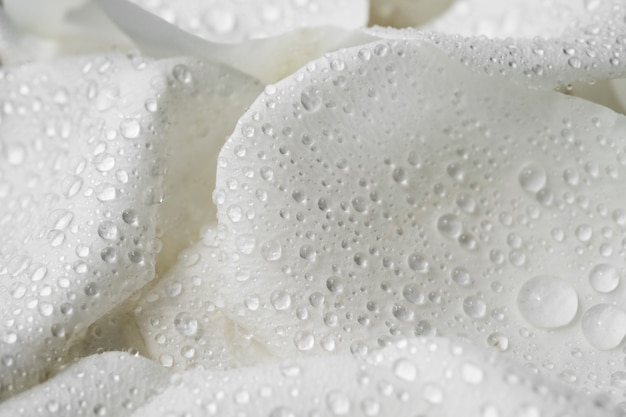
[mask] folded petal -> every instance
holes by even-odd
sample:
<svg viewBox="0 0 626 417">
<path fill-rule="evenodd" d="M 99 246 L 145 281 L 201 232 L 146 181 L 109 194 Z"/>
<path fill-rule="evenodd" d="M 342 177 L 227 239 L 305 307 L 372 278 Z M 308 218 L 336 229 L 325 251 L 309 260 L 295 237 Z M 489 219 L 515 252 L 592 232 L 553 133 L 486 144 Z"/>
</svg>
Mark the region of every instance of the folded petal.
<svg viewBox="0 0 626 417">
<path fill-rule="evenodd" d="M 371 35 L 338 27 L 304 28 L 277 36 L 263 39 L 255 39 L 232 44 L 226 44 L 204 39 L 187 32 L 126 0 L 95 0 L 98 4 L 123 31 L 148 55 L 161 57 L 188 55 L 206 57 L 214 61 L 224 63 L 267 83 L 273 82 L 291 73 L 311 60 L 330 50 L 338 49 L 344 46 L 363 43 L 374 39 Z"/>
<path fill-rule="evenodd" d="M 215 214 L 205 213 L 213 186 L 211 163 L 232 122 L 257 92 L 256 82 L 225 67 L 193 59 L 152 61 L 138 56 L 110 55 L 74 58 L 56 62 L 4 68 L 0 74 L 1 119 L 0 128 L 0 299 L 0 398 L 5 398 L 47 378 L 48 371 L 61 363 L 68 347 L 95 321 L 154 278 L 156 268 L 167 269 L 168 258 L 175 259 L 178 251 L 198 239 L 198 227 Z M 185 168 L 196 169 L 203 176 L 195 180 Z M 157 264 L 156 255 L 160 250 L 163 256 Z"/>
<path fill-rule="evenodd" d="M 548 2 L 538 1 L 517 1 L 493 5 L 488 1 L 476 0 L 472 1 L 461 1 L 423 31 L 408 29 L 402 31 L 374 29 L 369 32 L 380 37 L 430 40 L 447 54 L 475 70 L 489 74 L 500 74 L 518 83 L 535 87 L 552 88 L 580 81 L 592 82 L 610 78 L 618 78 L 626 76 L 626 60 L 622 59 L 626 52 L 626 6 L 619 0 L 572 2 L 553 0 Z"/>
<path fill-rule="evenodd" d="M 255 365 L 276 358 L 243 328 L 239 327 L 237 321 L 231 319 L 228 314 L 230 300 L 219 297 L 219 286 L 222 281 L 224 254 L 217 242 L 217 230 L 211 226 L 205 233 L 202 240 L 180 254 L 178 262 L 154 287 L 146 291 L 135 310 L 136 321 L 145 347 L 146 354 L 166 367 L 178 371 L 199 367 L 215 370 L 233 368 L 245 365 Z"/>
<path fill-rule="evenodd" d="M 135 4 L 188 32 L 208 40 L 220 43 L 236 43 L 248 40 L 276 36 L 300 28 L 322 26 L 331 26 L 349 29 L 365 27 L 368 17 L 368 2 L 364 0 L 342 0 L 327 2 L 317 0 L 304 2 L 289 0 L 241 0 L 236 2 L 221 0 L 189 0 L 156 2 L 143 0 L 130 0 Z"/>
<path fill-rule="evenodd" d="M 600 401 L 594 402 L 591 398 L 579 395 L 561 385 L 537 376 L 505 360 L 457 340 L 422 338 L 402 342 L 361 359 L 346 355 L 291 360 L 278 364 L 245 368 L 220 373 L 197 370 L 187 372 L 172 379 L 171 385 L 134 413 L 133 417 L 183 415 L 194 416 L 213 415 L 255 415 L 278 416 L 321 415 L 412 416 L 418 415 L 457 416 L 532 416 L 555 415 L 582 416 L 613 416 L 615 411 Z"/>
<path fill-rule="evenodd" d="M 473 74 L 430 47 L 407 41 L 376 43 L 327 55 L 280 83 L 267 89 L 241 120 L 219 156 L 216 193 L 221 248 L 225 251 L 223 282 L 214 284 L 220 298 L 227 300 L 227 314 L 274 355 L 285 357 L 331 352 L 364 352 L 387 345 L 392 339 L 417 335 L 465 335 L 478 345 L 493 348 L 527 361 L 530 367 L 555 375 L 592 392 L 605 391 L 615 394 L 611 374 L 622 371 L 620 345 L 626 332 L 622 277 L 624 273 L 623 242 L 625 200 L 623 192 L 626 119 L 605 108 L 549 91 L 530 91 L 500 79 Z"/>
<path fill-rule="evenodd" d="M 122 417 L 129 416 L 155 394 L 169 383 L 169 372 L 158 365 L 144 358 L 132 356 L 121 352 L 112 352 L 85 358 L 60 372 L 49 380 L 0 404 L 0 414 L 8 416 L 47 416 L 72 415 L 117 416 Z"/>
</svg>

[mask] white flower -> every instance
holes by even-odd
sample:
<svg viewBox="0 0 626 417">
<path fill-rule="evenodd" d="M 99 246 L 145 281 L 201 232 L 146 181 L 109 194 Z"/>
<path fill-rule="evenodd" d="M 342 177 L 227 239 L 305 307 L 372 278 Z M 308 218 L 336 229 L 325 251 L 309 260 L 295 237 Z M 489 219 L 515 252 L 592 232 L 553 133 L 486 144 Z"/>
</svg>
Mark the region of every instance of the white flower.
<svg viewBox="0 0 626 417">
<path fill-rule="evenodd" d="M 14 65 L 0 68 L 0 399 L 1 415 L 416 415 L 622 415 L 625 374 L 622 348 L 626 329 L 625 285 L 626 231 L 626 119 L 608 108 L 549 90 L 579 82 L 597 82 L 615 98 L 600 100 L 619 109 L 620 82 L 605 81 L 626 73 L 626 15 L 622 1 L 555 2 L 517 2 L 489 9 L 482 1 L 459 1 L 422 30 L 364 29 L 368 5 L 363 1 L 141 2 L 123 0 L 39 2 L 49 16 L 35 14 L 30 3 L 4 0 L 12 21 L 32 34 L 4 24 L 0 58 Z M 373 19 L 422 23 L 415 10 L 435 15 L 435 5 L 398 1 L 372 1 Z M 134 44 L 143 51 L 124 54 L 106 51 Z M 65 53 L 88 50 L 101 52 L 69 57 Z M 110 30 L 113 21 L 127 34 Z"/>
</svg>

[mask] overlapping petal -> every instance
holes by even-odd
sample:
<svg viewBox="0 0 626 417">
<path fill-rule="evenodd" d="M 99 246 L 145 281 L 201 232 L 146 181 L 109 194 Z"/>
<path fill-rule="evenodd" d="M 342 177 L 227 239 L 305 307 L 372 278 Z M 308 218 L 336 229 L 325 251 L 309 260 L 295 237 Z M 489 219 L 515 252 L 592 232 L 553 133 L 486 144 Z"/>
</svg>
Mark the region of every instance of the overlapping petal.
<svg viewBox="0 0 626 417">
<path fill-rule="evenodd" d="M 236 43 L 253 39 L 273 37 L 297 29 L 309 27 L 331 26 L 349 29 L 364 27 L 368 18 L 368 0 L 342 0 L 327 2 L 318 0 L 304 1 L 282 0 L 241 0 L 237 1 L 211 0 L 154 1 L 138 0 L 130 0 L 134 3 L 180 28 L 185 31 L 214 42 L 223 43 Z"/>
<path fill-rule="evenodd" d="M 137 56 L 109 55 L 68 59 L 49 65 L 36 64 L 5 68 L 0 74 L 3 101 L 0 131 L 2 157 L 0 182 L 2 205 L 0 212 L 2 266 L 0 270 L 2 357 L 0 377 L 2 397 L 6 397 L 46 378 L 49 371 L 60 363 L 68 348 L 92 323 L 154 278 L 155 268 L 164 269 L 179 250 L 197 240 L 199 225 L 215 217 L 209 210 L 214 171 L 210 169 L 229 127 L 259 89 L 254 80 L 218 65 L 192 59 L 153 61 Z"/>
<path fill-rule="evenodd" d="M 406 29 L 402 31 L 377 29 L 372 32 L 382 37 L 430 40 L 448 55 L 458 60 L 476 71 L 501 75 L 518 83 L 534 87 L 552 88 L 578 82 L 590 82 L 611 78 L 625 77 L 626 71 L 626 62 L 623 58 L 626 49 L 626 8 L 621 0 L 577 2 L 555 1 L 543 2 L 535 1 L 491 4 L 487 1 L 459 1 L 439 18 L 422 30 Z"/>
<path fill-rule="evenodd" d="M 277 36 L 261 39 L 256 39 L 230 44 L 226 44 L 200 38 L 173 25 L 126 0 L 96 0 L 100 6 L 122 30 L 128 34 L 143 51 L 153 56 L 168 56 L 191 55 L 206 57 L 212 60 L 227 64 L 262 81 L 269 83 L 277 81 L 326 51 L 338 49 L 346 45 L 360 44 L 372 39 L 370 35 L 349 30 L 354 25 L 348 20 L 347 26 L 310 27 L 304 26 L 296 26 L 297 20 L 287 25 L 295 29 L 287 33 L 278 32 Z M 365 3 L 359 1 L 345 3 L 346 7 L 352 5 L 356 11 L 353 16 L 359 16 L 365 12 L 358 11 L 365 8 Z M 318 23 L 324 22 L 328 25 L 336 22 L 331 14 L 319 14 L 326 17 Z M 339 7 L 342 3 L 337 3 L 333 7 Z M 242 12 L 248 8 L 241 8 Z"/>
</svg>

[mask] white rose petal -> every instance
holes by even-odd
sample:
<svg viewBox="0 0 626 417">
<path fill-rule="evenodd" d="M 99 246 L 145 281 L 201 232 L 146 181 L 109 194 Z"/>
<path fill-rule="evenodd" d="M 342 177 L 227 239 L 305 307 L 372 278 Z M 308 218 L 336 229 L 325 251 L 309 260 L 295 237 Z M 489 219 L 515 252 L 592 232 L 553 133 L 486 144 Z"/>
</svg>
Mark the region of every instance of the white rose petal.
<svg viewBox="0 0 626 417">
<path fill-rule="evenodd" d="M 181 29 L 150 13 L 126 0 L 95 0 L 99 5 L 123 31 L 125 31 L 144 52 L 152 56 L 169 56 L 192 55 L 205 57 L 229 65 L 266 83 L 275 82 L 327 51 L 351 45 L 360 44 L 375 39 L 371 35 L 338 27 L 301 28 L 279 36 L 262 39 L 256 39 L 233 44 L 225 44 L 203 39 Z"/>
<path fill-rule="evenodd" d="M 75 364 L 68 367 L 47 381 L 2 403 L 0 414 L 15 417 L 24 416 L 43 416 L 76 415 L 125 417 L 130 415 L 156 393 L 167 386 L 169 382 L 169 372 L 158 365 L 144 358 L 136 357 L 120 352 L 111 352 L 88 357 Z"/>
<path fill-rule="evenodd" d="M 432 30 L 419 31 L 414 29 L 396 30 L 373 29 L 368 32 L 379 37 L 430 40 L 446 53 L 474 70 L 491 74 L 500 74 L 518 83 L 535 87 L 552 88 L 580 81 L 589 82 L 610 78 L 624 77 L 626 70 L 626 60 L 622 59 L 626 51 L 626 6 L 619 0 L 593 1 L 594 7 L 586 10 L 581 2 L 576 3 L 553 1 L 548 8 L 543 2 L 523 2 L 505 3 L 487 7 L 487 2 L 476 0 L 468 3 L 463 2 L 433 23 Z M 564 17 L 559 25 L 554 25 L 554 20 L 533 17 L 541 11 L 549 16 L 560 14 Z M 502 14 L 516 16 L 512 23 L 501 19 Z M 459 11 L 465 8 L 470 16 L 465 19 Z M 516 36 L 503 38 L 514 31 L 515 27 Z M 484 37 L 485 33 L 495 37 Z"/>
<path fill-rule="evenodd" d="M 349 29 L 365 27 L 368 17 L 368 0 L 339 0 L 331 2 L 316 0 L 240 0 L 235 2 L 220 0 L 189 0 L 156 2 L 143 0 L 129 0 L 185 31 L 214 42 L 223 43 L 236 43 L 252 39 L 272 37 L 305 27 L 332 26 Z"/>
<path fill-rule="evenodd" d="M 179 251 L 198 239 L 198 227 L 215 217 L 204 209 L 210 205 L 216 154 L 232 123 L 260 88 L 254 80 L 221 66 L 193 59 L 153 61 L 136 56 L 108 55 L 80 57 L 47 64 L 7 67 L 0 72 L 0 92 L 2 96 L 0 205 L 0 295 L 1 397 L 6 397 L 42 380 L 50 369 L 59 364 L 67 348 L 96 320 L 154 278 L 156 268 L 166 270 Z M 191 180 L 189 168 L 203 175 Z M 161 250 L 159 263 L 154 256 Z"/>
<path fill-rule="evenodd" d="M 254 103 L 220 153 L 215 198 L 225 260 L 216 295 L 225 300 L 226 313 L 278 357 L 339 351 L 363 352 L 383 346 L 397 338 L 418 335 L 466 335 L 477 345 L 507 352 L 532 366 L 593 392 L 605 390 L 614 394 L 610 378 L 621 358 L 619 348 L 599 354 L 581 327 L 580 315 L 598 303 L 620 303 L 626 286 L 603 282 L 623 275 L 623 232 L 626 202 L 621 191 L 625 165 L 624 118 L 600 106 L 552 92 L 530 91 L 499 79 L 473 74 L 429 47 L 400 41 L 377 43 L 328 55 L 277 85 Z M 606 263 L 611 271 L 594 286 L 593 267 Z M 258 308 L 246 306 L 247 297 L 258 297 Z M 543 316 L 552 319 L 545 326 L 533 327 Z M 241 245 L 242 239 L 256 243 L 252 251 Z M 594 371 L 593 381 L 585 376 Z"/>
<path fill-rule="evenodd" d="M 462 341 L 432 338 L 422 338 L 402 342 L 362 358 L 345 355 L 290 360 L 269 365 L 238 369 L 226 372 L 189 371 L 173 379 L 172 384 L 135 413 L 133 417 L 183 415 L 247 415 L 278 416 L 314 415 L 345 416 L 361 415 L 370 416 L 411 416 L 420 415 L 459 416 L 538 416 L 542 415 L 595 416 L 614 415 L 610 405 L 605 405 L 554 383 Z"/>
</svg>

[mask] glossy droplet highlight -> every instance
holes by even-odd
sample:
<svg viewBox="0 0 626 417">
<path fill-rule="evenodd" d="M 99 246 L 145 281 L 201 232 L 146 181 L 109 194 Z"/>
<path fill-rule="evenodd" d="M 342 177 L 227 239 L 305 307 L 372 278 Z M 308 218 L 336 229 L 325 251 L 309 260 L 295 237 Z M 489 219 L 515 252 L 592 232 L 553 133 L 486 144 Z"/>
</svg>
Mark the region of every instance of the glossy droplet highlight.
<svg viewBox="0 0 626 417">
<path fill-rule="evenodd" d="M 525 320 L 534 326 L 540 328 L 554 328 L 564 326 L 570 323 L 573 319 L 578 309 L 578 300 L 577 293 L 571 285 L 560 278 L 549 276 L 538 276 L 532 278 L 522 285 L 517 298 L 518 307 Z"/>
</svg>

